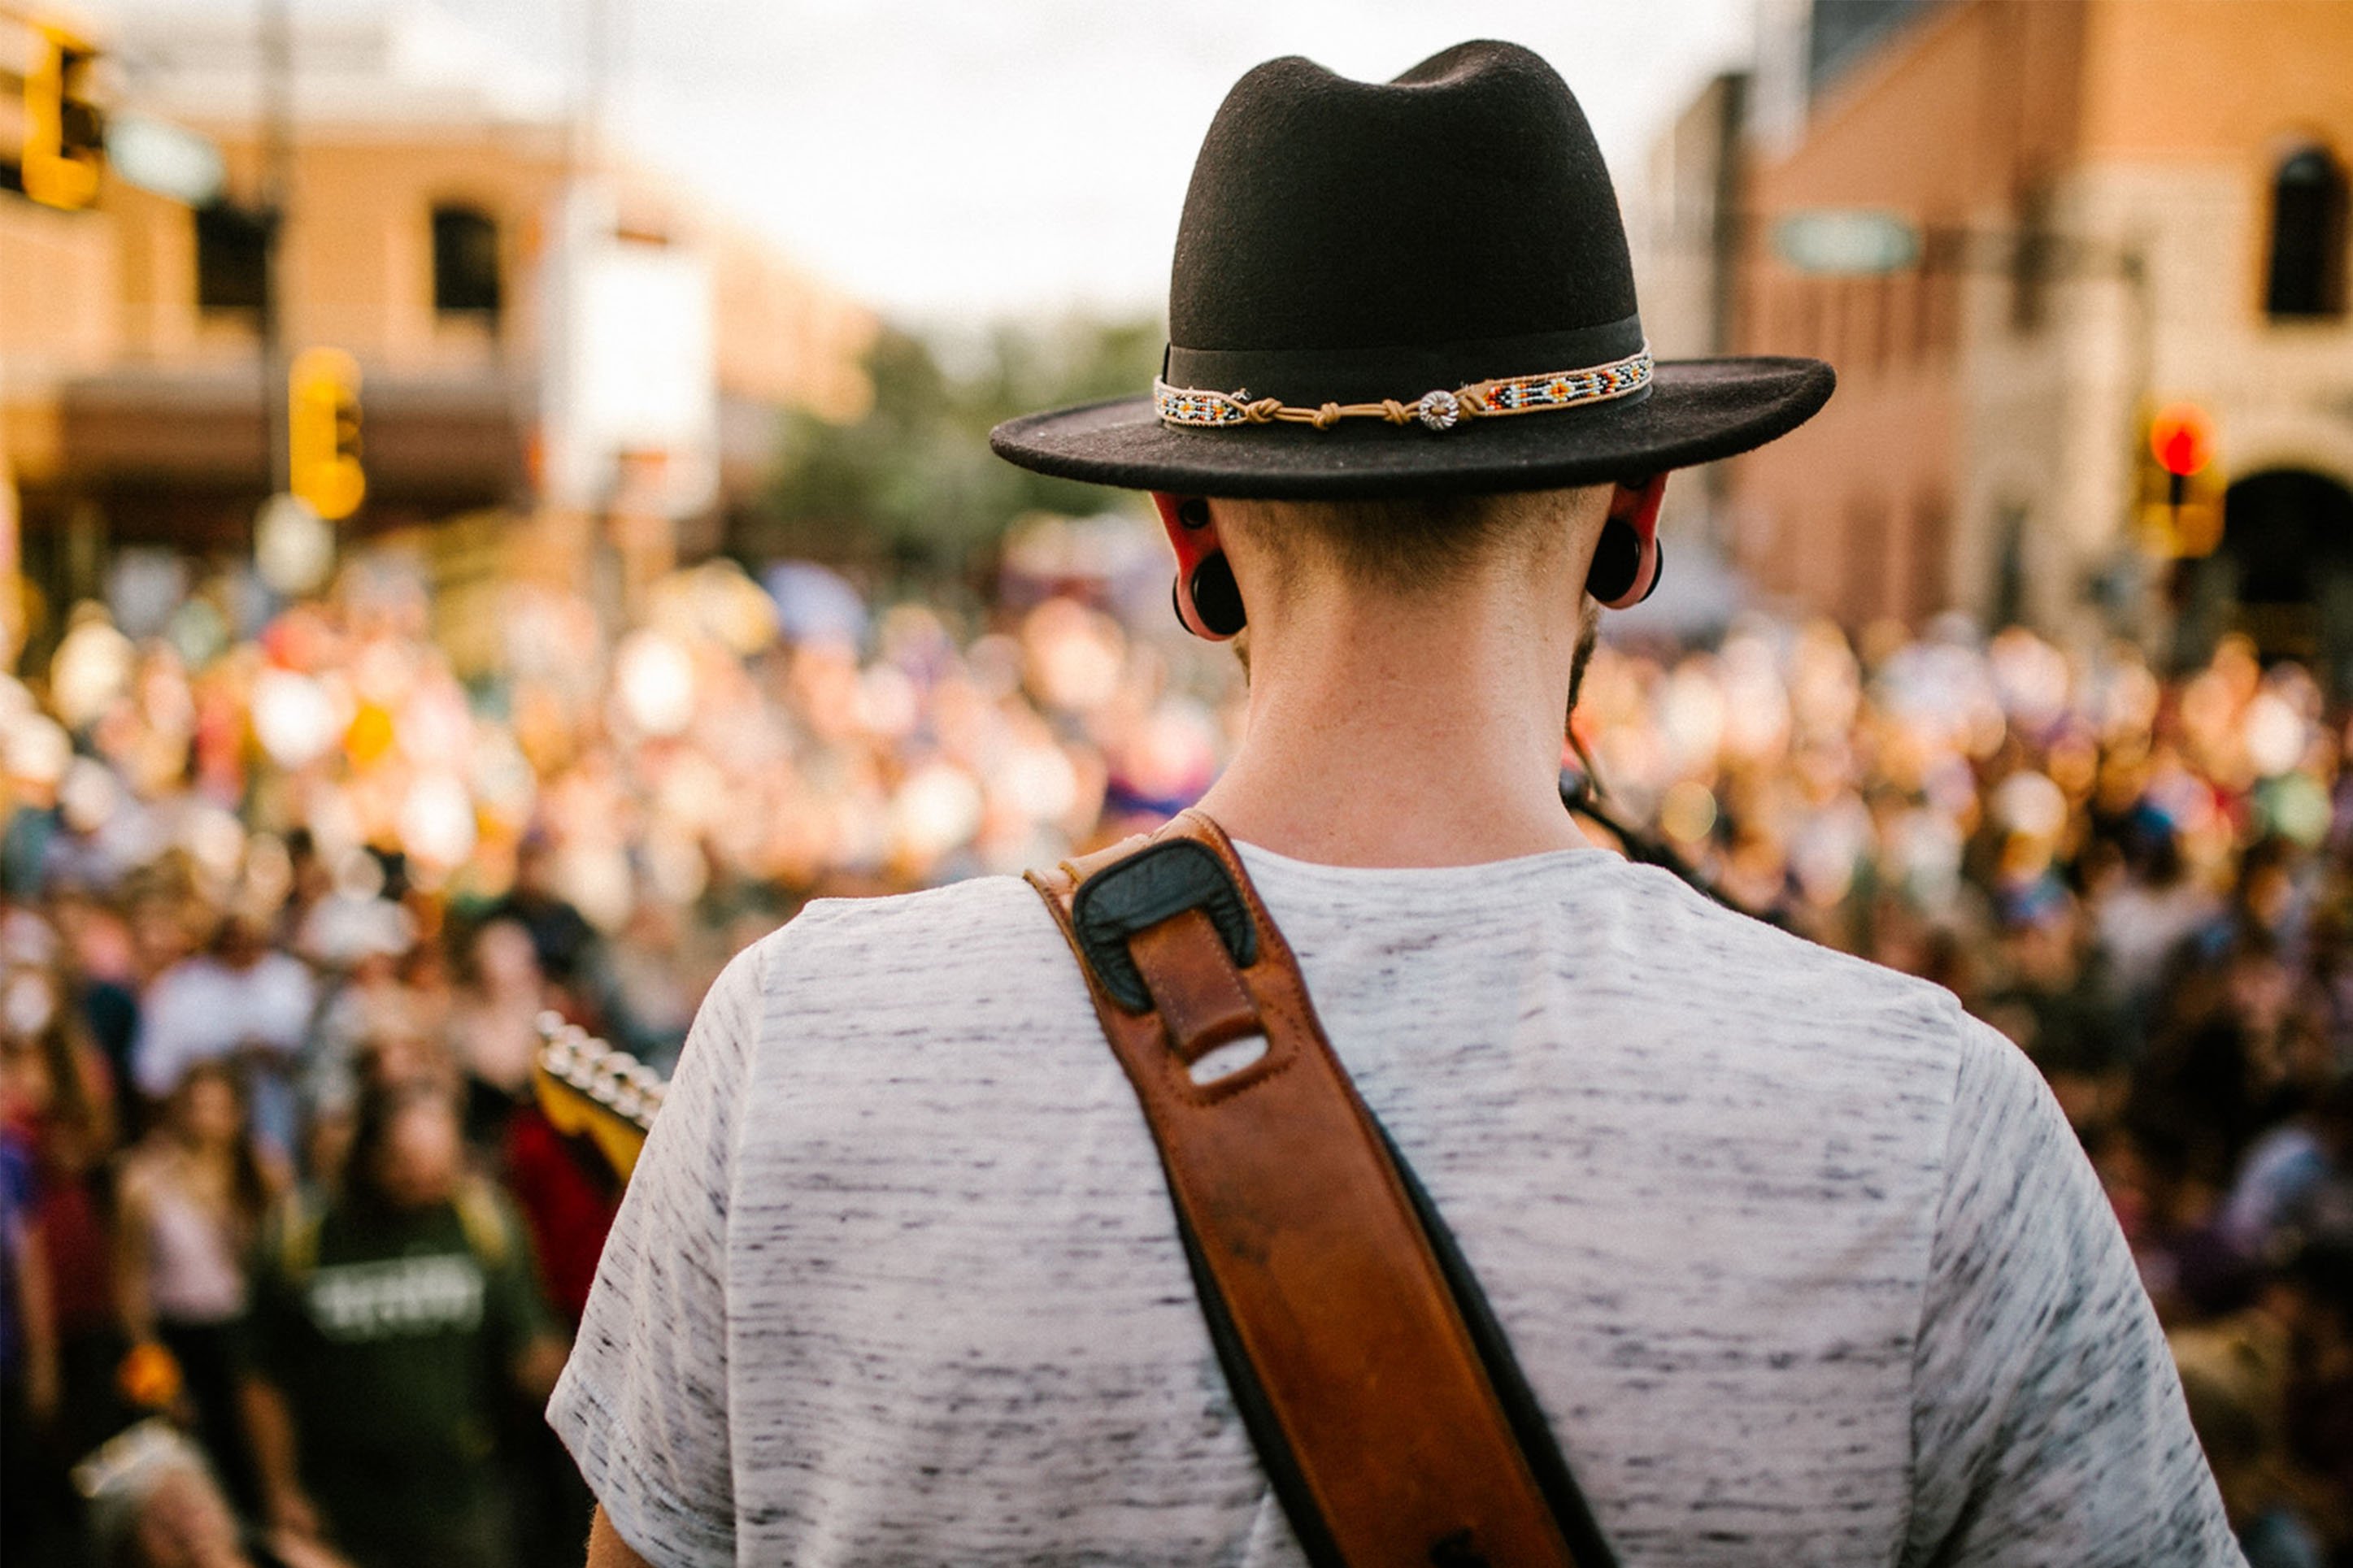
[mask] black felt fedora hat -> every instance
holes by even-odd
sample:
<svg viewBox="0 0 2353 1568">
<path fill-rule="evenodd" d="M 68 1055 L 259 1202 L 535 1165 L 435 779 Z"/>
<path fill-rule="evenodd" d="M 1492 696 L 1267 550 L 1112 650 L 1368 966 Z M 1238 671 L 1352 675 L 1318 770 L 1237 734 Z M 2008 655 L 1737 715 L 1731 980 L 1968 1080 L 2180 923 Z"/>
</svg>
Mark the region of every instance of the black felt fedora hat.
<svg viewBox="0 0 2353 1568">
<path fill-rule="evenodd" d="M 1026 468 L 1106 485 L 1222 496 L 1312 498 L 1532 489 L 1615 480 L 1733 455 L 1782 436 L 1821 407 L 1835 384 L 1830 366 L 1806 358 L 1742 357 L 1652 363 L 1640 320 L 1620 213 L 1596 142 L 1573 93 L 1544 59 L 1514 44 L 1472 41 L 1444 51 L 1385 84 L 1351 81 L 1299 57 L 1273 60 L 1245 74 L 1216 114 L 1197 162 L 1178 232 L 1169 300 L 1170 341 L 1154 393 L 1012 419 L 991 433 L 995 451 Z"/>
</svg>

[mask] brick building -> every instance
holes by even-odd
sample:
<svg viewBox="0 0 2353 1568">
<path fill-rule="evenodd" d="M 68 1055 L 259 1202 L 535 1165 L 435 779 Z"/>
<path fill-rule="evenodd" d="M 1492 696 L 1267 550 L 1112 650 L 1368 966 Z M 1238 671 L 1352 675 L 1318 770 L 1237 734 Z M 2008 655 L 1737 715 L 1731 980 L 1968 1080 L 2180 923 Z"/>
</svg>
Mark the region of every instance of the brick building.
<svg viewBox="0 0 2353 1568">
<path fill-rule="evenodd" d="M 2347 186 L 2353 141 L 2353 5 L 2315 0 L 1770 0 L 1747 122 L 1723 334 L 1746 352 L 1815 353 L 1837 364 L 1841 385 L 1826 412 L 1800 433 L 1731 466 L 1724 511 L 1740 563 L 1761 588 L 1822 608 L 1852 626 L 1961 606 L 1989 622 L 2020 617 L 2054 630 L 2135 630 L 2193 654 L 2221 630 L 2242 626 L 2274 652 L 2322 658 L 2353 675 L 2353 316 L 2348 316 Z M 2150 409 L 2184 400 L 2207 411 L 2217 437 L 2211 483 L 2222 500 L 2219 542 L 2150 537 L 2137 465 Z M 1805 271 L 1790 264 L 1776 237 L 1792 214 L 1863 209 L 1902 218 L 1918 243 L 1892 270 Z"/>
<path fill-rule="evenodd" d="M 363 535 L 491 510 L 526 516 L 540 501 L 536 454 L 549 346 L 541 293 L 560 197 L 582 168 L 578 139 L 559 100 L 436 12 L 407 10 L 304 19 L 292 30 L 286 218 L 277 249 L 283 351 L 329 344 L 354 356 L 362 371 L 367 501 L 344 528 Z M 90 206 L 63 211 L 0 191 L 0 490 L 12 489 L 26 574 L 52 604 L 94 593 L 105 559 L 127 544 L 216 553 L 243 548 L 269 482 L 276 373 L 265 373 L 260 331 L 268 259 L 260 50 L 251 16 L 236 9 L 138 20 L 100 39 L 111 110 L 142 110 L 198 132 L 216 150 L 227 176 L 216 195 L 195 206 L 133 186 L 110 163 Z M 689 544 L 712 545 L 762 482 L 780 406 L 854 417 L 869 396 L 861 357 L 876 329 L 871 314 L 648 172 L 611 171 L 619 230 L 637 242 L 690 247 L 708 266 L 718 404 L 718 501 L 685 525 Z"/>
</svg>

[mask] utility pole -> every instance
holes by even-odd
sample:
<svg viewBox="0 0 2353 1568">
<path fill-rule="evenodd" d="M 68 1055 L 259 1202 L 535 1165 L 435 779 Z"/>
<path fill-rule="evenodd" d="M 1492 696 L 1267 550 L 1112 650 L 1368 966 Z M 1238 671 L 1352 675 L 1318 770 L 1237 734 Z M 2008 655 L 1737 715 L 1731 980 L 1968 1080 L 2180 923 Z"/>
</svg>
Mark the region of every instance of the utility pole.
<svg viewBox="0 0 2353 1568">
<path fill-rule="evenodd" d="M 571 173 L 575 179 L 598 173 L 602 160 L 602 132 L 608 111 L 617 59 L 622 49 L 625 20 L 617 0 L 582 0 L 582 79 L 574 110 L 570 153 Z"/>
<path fill-rule="evenodd" d="M 288 492 L 290 483 L 284 306 L 285 234 L 291 196 L 293 153 L 292 109 L 293 72 L 290 0 L 259 0 L 259 45 L 261 167 L 260 214 L 263 229 L 263 284 L 259 326 L 259 347 L 269 469 L 265 489 L 271 497 Z"/>
</svg>

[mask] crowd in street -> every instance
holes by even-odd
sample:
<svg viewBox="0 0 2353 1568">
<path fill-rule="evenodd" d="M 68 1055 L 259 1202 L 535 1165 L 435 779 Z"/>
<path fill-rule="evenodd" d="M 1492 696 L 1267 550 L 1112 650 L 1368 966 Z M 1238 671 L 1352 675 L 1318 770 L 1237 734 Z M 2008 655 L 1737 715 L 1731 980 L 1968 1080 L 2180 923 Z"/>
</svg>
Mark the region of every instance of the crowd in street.
<svg viewBox="0 0 2353 1568">
<path fill-rule="evenodd" d="M 2126 644 L 2071 655 L 2021 627 L 1985 639 L 1957 620 L 1915 636 L 1870 634 L 1860 649 L 1828 625 L 1740 626 L 1712 649 L 1654 658 L 1603 655 L 1589 679 L 1577 728 L 1620 815 L 1645 823 L 1729 901 L 1812 938 L 1937 982 L 2026 1050 L 2046 1077 L 2101 1175 L 2175 1351 L 2192 1415 L 2250 1559 L 2260 1568 L 2353 1562 L 2353 789 L 2348 715 L 2295 663 L 2263 664 L 2244 640 L 2226 637 L 2203 667 L 2168 680 Z"/>
<path fill-rule="evenodd" d="M 588 1499 L 537 1416 L 582 1308 L 618 1191 L 609 1168 L 546 1121 L 529 1089 L 543 1014 L 552 1011 L 666 1068 L 718 968 L 811 897 L 885 892 L 1052 860 L 1103 833 L 1164 816 L 1203 789 L 1223 748 L 1225 662 L 1122 629 L 1098 562 L 1034 537 L 1017 552 L 977 635 L 913 602 L 873 615 L 843 580 L 807 567 L 763 586 L 724 563 L 681 573 L 654 589 L 628 634 L 608 643 L 589 601 L 557 588 L 508 584 L 486 626 L 440 623 L 420 576 L 392 563 L 349 572 L 332 598 L 287 605 L 236 637 L 233 595 L 194 594 L 135 638 L 97 605 L 82 605 L 42 667 L 0 686 L 0 763 L 7 776 L 0 946 L 6 1222 L 6 1531 L 10 1563 L 206 1561 L 383 1564 L 577 1562 Z M 155 1542 L 213 1542 L 199 1558 Z"/>
<path fill-rule="evenodd" d="M 1231 661 L 1122 616 L 1087 574 L 1013 575 L 969 609 L 866 605 L 837 578 L 754 579 L 722 563 L 666 580 L 616 640 L 588 601 L 557 588 L 511 584 L 488 623 L 454 637 L 413 573 L 347 571 L 335 595 L 251 621 L 200 590 L 144 627 L 82 605 L 44 664 L 0 685 L 7 816 L 0 849 L 0 1195 L 5 1195 L 5 1513 L 10 1563 L 576 1563 L 588 1500 L 535 1416 L 580 1310 L 618 1189 L 608 1169 L 544 1120 L 528 1088 L 541 1015 L 550 1008 L 665 1068 L 718 967 L 811 897 L 888 892 L 1046 862 L 1166 815 L 1207 785 L 1239 722 Z M 1577 738 L 1614 817 L 1641 826 L 1736 906 L 1950 987 L 2040 1065 L 2100 1171 L 2175 1347 L 2200 1432 L 2258 1568 L 2343 1560 L 2353 1531 L 2353 798 L 2346 719 L 2306 673 L 2227 639 L 2203 668 L 2166 679 L 2128 646 L 2071 653 L 2020 628 L 1985 637 L 1958 622 L 1852 641 L 1828 626 L 1755 620 L 1697 649 L 1604 647 L 1586 681 Z"/>
</svg>

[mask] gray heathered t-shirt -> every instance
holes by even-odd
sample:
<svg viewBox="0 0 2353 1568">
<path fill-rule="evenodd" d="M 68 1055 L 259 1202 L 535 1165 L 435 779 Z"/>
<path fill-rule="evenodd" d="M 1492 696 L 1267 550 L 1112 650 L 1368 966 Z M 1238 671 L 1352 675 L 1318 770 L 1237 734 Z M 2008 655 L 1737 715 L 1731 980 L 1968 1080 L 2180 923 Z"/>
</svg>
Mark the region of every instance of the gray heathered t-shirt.
<svg viewBox="0 0 2353 1568">
<path fill-rule="evenodd" d="M 1717 910 L 1665 875 L 1588 849 L 1461 868 L 1382 870 L 1312 866 L 1245 847 L 1244 859 L 1300 959 L 1325 1028 L 1364 1096 L 1422 1177 L 1481 1279 L 1602 1528 L 1625 1564 L 2204 1564 L 2239 1562 L 2164 1344 L 2098 1184 L 2032 1066 L 1942 991 Z M 1198 1312 L 1151 1140 L 1049 912 L 1022 882 L 991 878 L 901 899 L 820 902 L 736 959 L 708 997 L 618 1220 L 550 1417 L 622 1536 L 657 1564 L 1299 1564 L 1303 1560 L 1238 1418 Z"/>
</svg>

